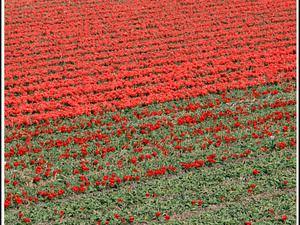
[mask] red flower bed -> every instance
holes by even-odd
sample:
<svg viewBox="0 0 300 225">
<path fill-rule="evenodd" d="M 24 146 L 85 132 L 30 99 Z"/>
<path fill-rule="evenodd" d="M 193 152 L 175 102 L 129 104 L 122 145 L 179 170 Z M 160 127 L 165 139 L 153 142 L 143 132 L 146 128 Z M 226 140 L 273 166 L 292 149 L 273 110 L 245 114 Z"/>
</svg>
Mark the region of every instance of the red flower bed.
<svg viewBox="0 0 300 225">
<path fill-rule="evenodd" d="M 293 12 L 296 6 L 293 1 L 285 2 L 276 13 L 266 6 L 264 2 L 254 5 L 250 2 L 232 3 L 230 9 L 217 4 L 214 8 L 215 14 L 210 10 L 195 10 L 199 7 L 207 7 L 214 2 L 154 2 L 145 4 L 139 1 L 134 1 L 129 4 L 110 3 L 87 1 L 83 4 L 64 3 L 60 1 L 40 2 L 40 7 L 27 7 L 27 1 L 7 2 L 5 38 L 5 123 L 11 126 L 18 124 L 28 124 L 52 118 L 79 116 L 85 113 L 89 115 L 106 107 L 123 108 L 196 96 L 236 88 L 244 88 L 248 85 L 253 86 L 295 78 L 296 58 L 296 17 Z M 245 15 L 246 10 L 240 11 L 240 6 L 254 13 Z M 129 10 L 132 8 L 139 9 L 136 11 Z M 161 7 L 167 10 L 162 13 Z M 53 4 L 60 7 L 52 7 Z"/>
</svg>

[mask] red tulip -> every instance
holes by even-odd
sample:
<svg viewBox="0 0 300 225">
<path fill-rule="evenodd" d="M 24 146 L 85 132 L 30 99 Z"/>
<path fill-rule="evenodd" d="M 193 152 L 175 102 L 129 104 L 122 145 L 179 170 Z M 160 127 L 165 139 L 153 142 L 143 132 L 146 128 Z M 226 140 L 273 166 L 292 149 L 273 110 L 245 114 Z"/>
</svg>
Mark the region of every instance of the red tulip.
<svg viewBox="0 0 300 225">
<path fill-rule="evenodd" d="M 284 216 L 280 219 L 285 220 L 287 219 L 287 216 Z"/>
</svg>

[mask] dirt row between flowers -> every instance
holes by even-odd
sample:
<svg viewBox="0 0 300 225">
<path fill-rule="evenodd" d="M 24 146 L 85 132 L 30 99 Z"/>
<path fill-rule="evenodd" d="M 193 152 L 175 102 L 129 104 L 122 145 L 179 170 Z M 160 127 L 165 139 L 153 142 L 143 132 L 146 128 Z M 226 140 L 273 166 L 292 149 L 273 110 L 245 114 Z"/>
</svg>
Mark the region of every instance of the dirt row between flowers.
<svg viewBox="0 0 300 225">
<path fill-rule="evenodd" d="M 244 201 L 240 201 L 232 203 L 226 203 L 221 205 L 223 206 L 216 205 L 212 205 L 212 207 L 216 207 L 215 211 L 216 210 L 217 210 L 231 204 L 245 203 L 249 203 L 249 199 L 252 200 L 259 200 L 264 199 L 259 197 L 264 196 L 264 193 L 262 193 L 251 197 L 243 198 L 246 200 Z M 188 190 L 186 191 L 185 191 L 180 194 L 174 194 L 170 196 L 166 196 L 154 199 L 157 201 L 166 199 L 171 200 L 182 195 L 182 194 L 191 193 L 197 193 L 196 191 Z M 39 223 L 36 225 L 54 224 L 55 222 L 72 221 L 79 218 L 81 218 L 85 215 L 83 215 L 75 217 L 60 219 L 53 221 L 49 223 Z M 223 181 L 217 184 L 212 185 L 217 186 L 221 185 L 225 186 L 229 186 L 233 184 L 242 180 L 245 180 L 246 178 L 240 179 L 242 178 L 238 179 L 233 179 L 229 181 Z M 275 174 L 280 173 L 284 171 L 292 170 L 296 172 L 296 169 L 287 168 L 287 169 L 280 170 L 272 172 L 272 174 Z M 209 205 L 209 207 L 205 208 L 199 211 L 203 212 L 210 212 L 215 210 L 211 210 Z M 133 206 L 141 205 L 143 203 L 133 203 L 133 204 L 126 205 L 130 207 L 131 210 Z M 118 212 L 122 210 L 123 209 L 118 206 L 116 206 L 115 211 Z M 293 192 L 289 190 L 294 188 L 286 188 L 287 192 L 284 192 L 284 194 L 287 194 L 291 192 Z M 211 186 L 206 186 L 201 189 L 203 190 L 207 190 L 211 188 Z M 252 175 L 248 177 L 247 176 L 247 180 L 251 180 L 255 177 Z M 194 211 L 189 211 L 182 214 L 189 214 L 189 212 L 192 212 L 191 215 L 195 214 Z M 106 211 L 102 210 L 100 211 L 96 211 L 99 212 L 103 213 Z M 170 214 L 171 216 L 176 215 L 182 215 L 180 214 Z M 150 221 L 147 223 L 140 223 L 143 224 L 148 224 L 152 222 Z M 279 192 L 275 194 L 281 194 L 283 193 Z M 187 217 L 185 216 L 181 216 L 185 218 Z M 156 220 L 152 220 L 156 222 L 158 221 Z M 255 197 L 258 196 L 258 198 Z M 176 176 L 171 176 L 174 177 Z M 156 180 L 151 180 L 154 181 Z"/>
<path fill-rule="evenodd" d="M 66 202 L 70 200 L 75 200 L 80 197 L 92 194 L 96 194 L 101 192 L 103 193 L 107 193 L 118 190 L 118 188 L 124 187 L 133 188 L 131 187 L 136 187 L 154 182 L 161 180 L 159 179 L 151 179 L 150 177 L 150 179 L 141 183 L 137 183 L 121 185 L 119 187 L 102 190 L 85 193 L 76 194 L 75 196 L 68 196 L 62 199 L 57 199 L 53 200 L 50 202 L 39 203 L 34 205 L 27 205 L 23 207 L 26 209 L 33 207 L 37 207 L 44 206 L 50 203 L 61 202 Z M 235 160 L 234 163 L 238 165 L 241 164 L 245 163 L 252 160 L 256 160 L 261 158 L 265 156 L 266 155 L 261 155 L 256 157 L 250 158 L 240 158 Z M 191 170 L 184 172 L 186 171 L 181 171 L 175 174 L 169 174 L 165 176 L 162 177 L 166 178 L 173 178 L 179 175 L 186 174 L 193 171 L 197 171 L 196 167 L 191 169 Z M 207 171 L 215 168 L 219 168 L 226 167 L 226 165 L 222 165 L 222 164 L 217 163 L 213 166 L 203 166 L 202 168 Z M 284 151 L 291 152 L 296 152 L 296 149 L 287 149 Z M 12 209 L 7 210 L 12 212 L 18 210 L 18 208 L 10 208 Z M 220 184 L 224 182 L 231 182 L 229 181 L 224 181 L 220 183 Z M 278 151 L 275 152 L 282 152 L 282 150 Z M 276 173 L 277 171 L 273 172 Z"/>
<path fill-rule="evenodd" d="M 267 192 L 248 197 L 243 198 L 243 200 L 235 202 L 221 204 L 219 205 L 211 205 L 205 208 L 200 209 L 196 211 L 190 211 L 179 214 L 170 214 L 171 218 L 170 217 L 170 221 L 174 221 L 179 219 L 183 219 L 189 217 L 193 215 L 200 215 L 200 213 L 210 213 L 214 211 L 216 211 L 222 208 L 226 207 L 230 205 L 243 204 L 248 203 L 252 201 L 257 201 L 268 198 L 276 194 L 287 194 L 298 191 L 297 190 L 297 188 L 287 188 L 287 189 L 269 192 Z M 146 225 L 155 223 L 158 220 L 153 220 L 146 223 L 139 223 L 139 225 Z M 282 217 L 276 216 L 280 219 Z"/>
<path fill-rule="evenodd" d="M 77 219 L 79 219 L 85 216 L 86 214 L 78 216 L 69 218 L 64 218 L 53 221 L 52 222 L 38 223 L 39 225 L 46 224 L 53 224 L 56 222 L 73 221 Z M 218 186 L 220 185 L 225 186 L 229 186 L 237 182 L 244 180 L 246 180 L 246 178 L 240 178 L 238 179 L 234 179 L 227 181 L 223 181 L 217 184 L 212 185 L 214 186 Z M 155 199 L 157 201 L 165 199 L 171 200 L 180 196 L 181 194 L 173 194 L 169 196 L 160 197 Z M 256 196 L 252 197 L 245 198 L 245 203 L 250 200 L 248 199 L 255 199 L 253 200 L 260 199 L 262 195 L 263 196 L 264 196 L 264 192 Z M 292 171 L 290 170 L 296 171 L 296 169 L 294 168 L 286 168 L 286 169 L 275 171 L 270 174 L 276 174 L 280 173 L 284 171 Z M 215 206 L 218 210 L 220 205 L 212 205 L 214 206 L 209 206 L 208 209 L 204 209 L 201 211 L 206 212 L 210 212 Z M 141 203 L 135 203 L 124 206 L 126 207 L 130 207 L 127 209 L 132 209 L 134 206 L 141 205 Z M 114 210 L 116 213 L 124 209 L 124 207 L 115 206 Z M 197 192 L 192 190 L 188 190 L 181 193 L 183 194 L 188 193 L 195 193 Z M 209 190 L 212 186 L 205 186 L 201 189 L 205 190 Z M 250 175 L 252 176 L 247 177 L 247 180 L 251 180 L 254 179 L 254 175 Z M 105 210 L 101 210 L 94 213 L 105 213 Z M 228 205 L 232 203 L 221 204 L 220 208 L 224 207 L 224 205 Z M 291 193 L 290 189 L 294 189 L 292 188 L 288 189 L 284 189 L 288 191 L 285 193 Z M 140 184 L 136 185 L 125 185 L 131 187 L 135 186 L 139 186 Z M 173 178 L 177 175 L 171 175 L 167 177 Z M 145 183 L 149 183 L 153 181 L 155 181 L 158 179 L 155 179 Z M 250 160 L 244 160 L 241 163 L 249 161 Z M 76 200 L 76 198 L 73 198 L 69 200 Z M 189 213 L 190 212 L 185 212 L 184 215 Z M 87 195 L 92 193 L 88 193 L 87 194 L 83 194 L 83 195 Z M 282 193 L 277 191 L 276 193 Z M 145 224 L 147 224 L 151 222 L 150 220 L 149 222 Z M 187 174 L 185 173 L 179 173 L 182 174 Z M 105 190 L 106 192 L 110 190 Z M 93 192 L 93 193 L 97 193 L 98 192 Z M 254 158 L 257 159 L 258 157 Z M 252 160 L 254 159 L 253 157 Z M 64 200 L 66 199 L 61 199 Z M 67 201 L 62 201 L 65 202 Z M 239 201 L 242 202 L 244 201 Z M 176 215 L 178 214 L 173 214 Z"/>
<path fill-rule="evenodd" d="M 272 196 L 276 194 L 287 194 L 298 191 L 297 190 L 297 188 L 285 188 L 287 189 L 268 192 L 266 192 L 255 195 L 250 197 L 246 197 L 239 201 L 221 204 L 211 205 L 205 208 L 200 209 L 196 211 L 187 211 L 183 213 L 179 214 L 169 214 L 171 217 L 170 221 L 174 221 L 185 218 L 190 217 L 193 215 L 200 215 L 200 213 L 209 213 L 213 212 L 230 205 L 243 204 L 248 203 L 252 201 L 259 201 L 263 199 L 265 199 Z M 38 225 L 55 224 L 56 222 L 73 221 L 80 218 L 84 217 L 84 215 L 80 215 L 82 216 L 79 216 L 68 218 L 59 219 L 51 222 L 39 223 L 35 224 Z M 228 182 L 222 182 L 216 185 L 223 185 L 227 186 L 238 181 L 239 181 L 239 179 L 235 179 Z M 181 195 L 176 194 L 169 197 L 167 197 L 157 198 L 156 200 L 168 199 L 172 199 L 176 197 L 179 197 Z M 152 224 L 157 222 L 157 220 L 152 220 L 145 223 L 137 223 L 140 225 L 145 225 Z M 117 210 L 116 212 L 120 211 L 123 209 L 117 206 L 115 210 Z M 134 203 L 136 204 L 132 204 L 129 206 L 139 205 L 142 203 Z M 190 193 L 194 191 L 192 191 L 186 191 L 182 193 Z M 278 171 L 277 171 L 273 173 L 278 173 L 284 171 L 282 170 Z M 276 216 L 280 219 L 282 217 Z M 208 186 L 207 188 L 203 188 L 205 189 L 209 189 Z M 101 212 L 101 213 L 106 211 L 98 211 Z"/>
</svg>

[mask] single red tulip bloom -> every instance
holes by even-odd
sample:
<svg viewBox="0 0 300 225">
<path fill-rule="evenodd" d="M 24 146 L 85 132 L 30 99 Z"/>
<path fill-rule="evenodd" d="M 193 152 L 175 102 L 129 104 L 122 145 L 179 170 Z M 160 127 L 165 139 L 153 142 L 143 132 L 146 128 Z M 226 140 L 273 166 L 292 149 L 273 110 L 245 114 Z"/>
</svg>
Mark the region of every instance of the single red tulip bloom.
<svg viewBox="0 0 300 225">
<path fill-rule="evenodd" d="M 287 219 L 287 216 L 284 216 L 280 219 L 285 220 Z"/>
<path fill-rule="evenodd" d="M 166 219 L 167 220 L 171 219 L 170 218 L 170 216 L 167 215 L 163 217 Z"/>
</svg>

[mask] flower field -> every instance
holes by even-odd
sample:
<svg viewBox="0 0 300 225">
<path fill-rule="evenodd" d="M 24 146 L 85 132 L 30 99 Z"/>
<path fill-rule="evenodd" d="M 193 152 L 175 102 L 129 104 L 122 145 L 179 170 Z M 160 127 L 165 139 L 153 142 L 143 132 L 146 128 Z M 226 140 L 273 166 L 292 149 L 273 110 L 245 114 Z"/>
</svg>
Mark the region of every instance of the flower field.
<svg viewBox="0 0 300 225">
<path fill-rule="evenodd" d="M 296 190 L 297 158 L 297 124 L 296 17 L 296 1 L 262 0 L 221 1 L 169 0 L 144 1 L 126 0 L 89 0 L 17 1 L 5 0 L 5 50 L 4 97 L 5 101 L 4 168 L 4 190 L 5 224 L 246 224 L 297 224 L 297 194 Z"/>
</svg>

